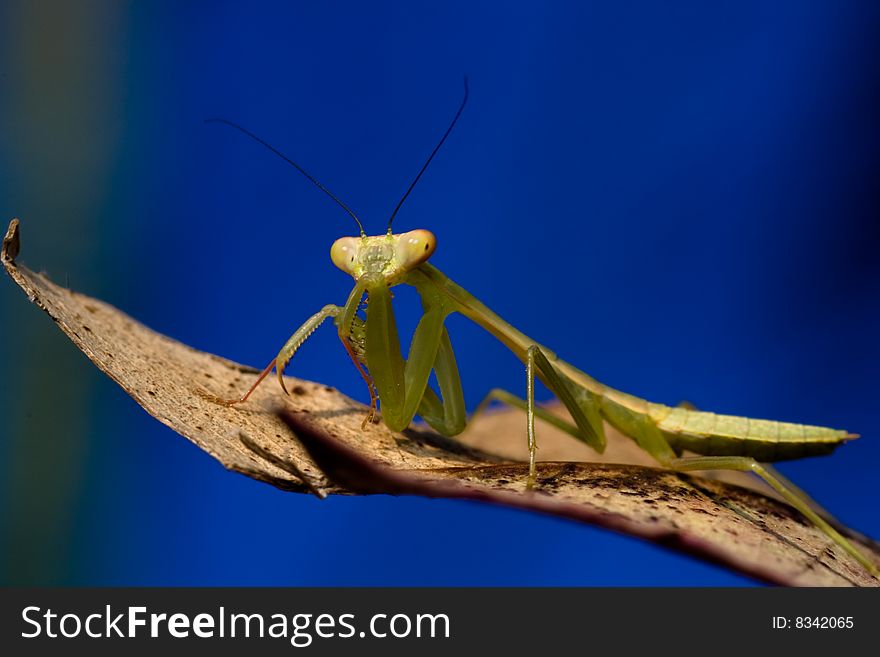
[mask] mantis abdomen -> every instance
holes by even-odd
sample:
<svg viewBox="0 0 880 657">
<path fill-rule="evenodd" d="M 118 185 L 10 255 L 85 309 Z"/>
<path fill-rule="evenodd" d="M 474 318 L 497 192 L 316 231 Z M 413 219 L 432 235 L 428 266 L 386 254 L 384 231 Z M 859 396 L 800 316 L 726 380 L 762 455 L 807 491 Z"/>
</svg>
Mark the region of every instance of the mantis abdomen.
<svg viewBox="0 0 880 657">
<path fill-rule="evenodd" d="M 652 405 L 652 416 L 657 408 L 667 411 L 666 417 L 659 422 L 659 427 L 675 449 L 684 449 L 704 455 L 733 455 L 750 456 L 760 461 L 769 462 L 830 453 L 839 445 L 855 436 L 846 432 L 822 427 L 756 419 L 676 408 Z"/>
<path fill-rule="evenodd" d="M 705 456 L 748 456 L 764 463 L 827 454 L 846 441 L 856 438 L 855 434 L 823 427 L 712 413 L 654 403 L 606 388 L 606 394 L 601 397 L 602 414 L 612 426 L 627 435 L 637 435 L 638 429 L 647 422 L 654 423 L 677 454 L 685 450 Z"/>
</svg>

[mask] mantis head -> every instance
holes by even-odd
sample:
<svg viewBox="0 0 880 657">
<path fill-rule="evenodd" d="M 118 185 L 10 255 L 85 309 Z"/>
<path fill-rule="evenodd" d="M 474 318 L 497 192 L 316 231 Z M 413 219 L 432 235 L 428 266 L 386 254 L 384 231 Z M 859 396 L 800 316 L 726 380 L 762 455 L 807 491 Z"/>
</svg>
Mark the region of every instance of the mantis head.
<svg viewBox="0 0 880 657">
<path fill-rule="evenodd" d="M 364 277 L 373 278 L 383 278 L 390 285 L 396 284 L 409 272 L 428 260 L 436 248 L 436 238 L 429 230 L 419 229 L 400 234 L 387 234 L 379 236 L 344 237 L 335 241 L 330 250 L 331 259 L 338 268 L 351 275 L 357 280 Z"/>
</svg>

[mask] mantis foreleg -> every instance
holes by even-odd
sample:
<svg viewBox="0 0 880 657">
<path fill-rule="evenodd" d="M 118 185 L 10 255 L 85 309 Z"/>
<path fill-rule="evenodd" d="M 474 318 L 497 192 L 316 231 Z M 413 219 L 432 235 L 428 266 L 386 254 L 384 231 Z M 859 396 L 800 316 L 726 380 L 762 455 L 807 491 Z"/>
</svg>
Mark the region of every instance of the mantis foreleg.
<svg viewBox="0 0 880 657">
<path fill-rule="evenodd" d="M 275 367 L 279 381 L 285 393 L 289 395 L 283 380 L 283 370 L 303 342 L 329 317 L 336 317 L 340 311 L 340 307 L 331 304 L 325 306 L 311 317 L 300 327 L 294 332 L 276 356 L 260 374 L 252 386 L 240 398 L 226 399 L 218 397 L 199 389 L 195 390 L 197 394 L 213 402 L 226 406 L 230 406 L 246 402 L 253 392 Z"/>
<path fill-rule="evenodd" d="M 408 359 L 402 358 L 390 292 L 386 285 L 369 288 L 369 302 L 367 308 L 366 350 L 367 364 L 381 398 L 383 422 L 393 430 L 401 431 L 409 425 L 418 410 L 429 424 L 447 435 L 454 435 L 463 429 L 466 415 L 458 370 L 450 342 L 443 324 L 448 312 L 443 302 L 434 296 L 423 295 L 424 313 L 415 331 L 410 345 Z M 442 401 L 427 385 L 432 368 L 436 373 L 443 397 Z"/>
<path fill-rule="evenodd" d="M 289 395 L 283 380 L 283 371 L 298 349 L 327 318 L 336 317 L 341 311 L 340 307 L 329 303 L 307 320 L 300 328 L 295 331 L 281 349 L 275 359 L 275 367 L 280 385 L 285 393 Z"/>
<path fill-rule="evenodd" d="M 460 377 L 452 345 L 445 326 L 441 335 L 440 344 L 433 367 L 440 389 L 442 400 L 429 385 L 425 387 L 418 413 L 428 424 L 443 435 L 452 436 L 459 434 L 465 428 L 467 421 L 466 409 Z"/>
<path fill-rule="evenodd" d="M 240 398 L 226 399 L 218 397 L 201 390 L 195 390 L 199 395 L 224 406 L 230 406 L 246 402 L 253 392 L 274 368 L 281 386 L 285 393 L 289 395 L 283 377 L 283 371 L 296 352 L 318 327 L 328 318 L 335 318 L 347 309 L 329 303 L 308 319 L 291 336 L 283 346 L 277 355 L 260 374 L 251 387 Z M 345 336 L 340 331 L 340 337 L 349 355 L 366 382 L 370 391 L 371 399 L 371 410 L 364 422 L 365 425 L 371 419 L 376 408 L 376 396 L 372 383 L 363 368 L 351 343 L 352 325 L 355 320 L 353 312 Z"/>
</svg>

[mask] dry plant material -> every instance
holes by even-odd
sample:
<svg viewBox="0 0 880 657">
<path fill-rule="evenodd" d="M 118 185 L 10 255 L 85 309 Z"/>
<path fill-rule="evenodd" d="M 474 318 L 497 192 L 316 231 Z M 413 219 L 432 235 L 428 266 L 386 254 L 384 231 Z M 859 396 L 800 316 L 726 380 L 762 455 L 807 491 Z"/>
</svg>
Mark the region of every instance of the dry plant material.
<svg viewBox="0 0 880 657">
<path fill-rule="evenodd" d="M 611 458 L 632 463 L 596 463 L 596 455 L 569 437 L 560 438 L 553 427 L 541 426 L 541 456 L 554 459 L 540 463 L 538 490 L 525 490 L 527 464 L 509 461 L 494 453 L 497 448 L 523 443 L 524 419 L 520 411 L 495 412 L 474 423 L 458 441 L 415 426 L 401 434 L 378 423 L 360 429 L 367 408 L 325 385 L 286 377 L 289 398 L 270 382 L 260 387 L 245 405 L 228 409 L 196 395 L 197 388 L 225 398 L 238 394 L 252 382 L 257 370 L 192 348 L 153 331 L 104 302 L 64 288 L 14 262 L 20 251 L 19 222 L 13 219 L 3 240 L 2 261 L 8 274 L 35 305 L 44 310 L 81 351 L 151 415 L 200 447 L 229 469 L 289 491 L 317 494 L 385 494 L 474 499 L 557 515 L 615 530 L 685 552 L 763 581 L 786 585 L 823 586 L 877 586 L 878 581 L 788 505 L 758 492 L 723 481 L 677 473 L 645 465 L 645 457 L 631 442 L 608 428 Z M 877 543 L 863 539 L 858 543 L 880 560 Z"/>
</svg>

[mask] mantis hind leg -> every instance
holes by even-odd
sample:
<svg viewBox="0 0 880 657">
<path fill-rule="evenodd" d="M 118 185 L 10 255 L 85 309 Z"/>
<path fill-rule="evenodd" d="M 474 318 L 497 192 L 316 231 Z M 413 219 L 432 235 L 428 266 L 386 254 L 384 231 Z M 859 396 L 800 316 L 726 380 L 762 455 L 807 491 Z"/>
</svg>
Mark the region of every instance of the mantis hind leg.
<svg viewBox="0 0 880 657">
<path fill-rule="evenodd" d="M 808 502 L 808 498 L 795 487 L 788 486 L 763 465 L 749 457 L 728 457 L 680 457 L 663 464 L 678 471 L 703 470 L 709 469 L 724 470 L 750 471 L 767 483 L 839 546 L 853 557 L 875 576 L 880 576 L 880 569 L 849 541 L 812 508 Z"/>
<path fill-rule="evenodd" d="M 792 482 L 770 464 L 766 463 L 761 463 L 762 467 L 772 476 L 778 480 L 807 503 L 813 510 L 839 532 L 845 535 L 849 535 L 869 542 L 873 540 L 859 532 L 848 527 L 812 498 L 809 494 Z"/>
<path fill-rule="evenodd" d="M 422 295 L 424 312 L 414 332 L 406 361 L 402 358 L 390 292 L 385 284 L 370 288 L 365 341 L 367 365 L 381 399 L 383 421 L 392 430 L 401 431 L 407 428 L 417 412 L 433 427 L 446 435 L 456 435 L 464 428 L 466 416 L 460 377 L 449 337 L 444 324 L 449 312 L 441 299 L 428 295 Z M 443 400 L 427 385 L 431 371 L 435 372 Z"/>
<path fill-rule="evenodd" d="M 758 476 L 775 490 L 789 503 L 832 540 L 861 564 L 875 577 L 880 576 L 880 569 L 845 537 L 827 522 L 820 514 L 815 511 L 802 491 L 791 485 L 772 470 L 750 457 L 738 456 L 705 456 L 683 457 L 676 456 L 659 429 L 651 420 L 640 422 L 633 436 L 638 443 L 662 465 L 678 472 L 708 470 L 727 470 L 751 472 Z"/>
</svg>

